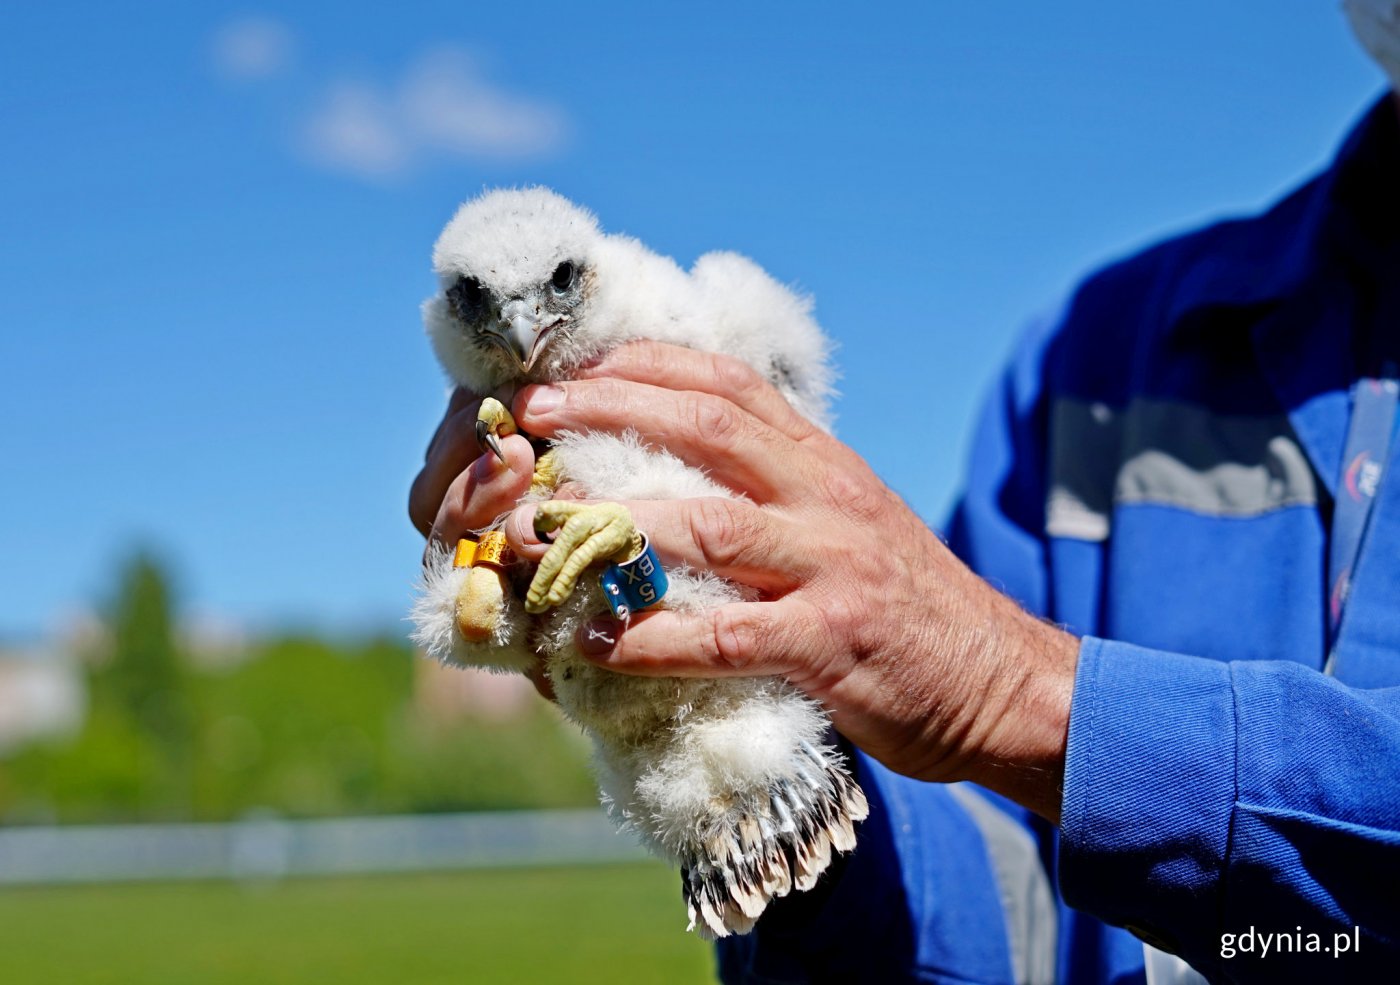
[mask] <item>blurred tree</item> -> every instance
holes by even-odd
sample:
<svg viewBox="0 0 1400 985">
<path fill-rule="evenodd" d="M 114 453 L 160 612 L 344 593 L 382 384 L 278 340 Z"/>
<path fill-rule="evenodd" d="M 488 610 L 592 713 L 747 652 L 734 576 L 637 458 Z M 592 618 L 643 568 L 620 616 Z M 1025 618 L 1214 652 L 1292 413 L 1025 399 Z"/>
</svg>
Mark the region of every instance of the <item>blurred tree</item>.
<svg viewBox="0 0 1400 985">
<path fill-rule="evenodd" d="M 179 651 L 171 579 L 158 559 L 149 550 L 137 550 L 121 565 L 107 615 L 111 644 L 108 660 L 92 673 L 91 690 L 95 719 L 111 715 L 113 731 L 129 729 L 141 737 L 131 748 L 141 761 L 135 764 L 142 812 L 163 816 L 187 815 L 193 786 L 193 717 L 185 688 L 187 669 Z"/>
<path fill-rule="evenodd" d="M 596 804 L 597 792 L 587 769 L 588 747 L 579 732 L 542 700 L 506 722 L 433 716 L 415 702 L 415 652 L 400 635 L 344 640 L 305 634 L 287 634 L 250 641 L 241 657 L 207 665 L 192 662 L 182 646 L 171 578 L 153 554 L 141 551 L 121 565 L 106 613 L 106 657 L 89 666 L 89 712 L 80 734 L 19 749 L 0 762 L 0 820 L 81 822 L 191 819 L 220 820 L 266 810 L 289 816 L 572 806 Z"/>
<path fill-rule="evenodd" d="M 133 718 L 147 723 L 154 734 L 169 736 L 174 726 L 158 709 L 153 715 L 152 697 L 176 690 L 179 686 L 181 669 L 177 649 L 172 599 L 167 574 L 152 554 L 140 550 L 126 561 L 118 576 L 115 596 L 109 608 L 108 621 L 112 643 L 108 661 L 97 676 L 104 692 L 121 704 Z"/>
</svg>

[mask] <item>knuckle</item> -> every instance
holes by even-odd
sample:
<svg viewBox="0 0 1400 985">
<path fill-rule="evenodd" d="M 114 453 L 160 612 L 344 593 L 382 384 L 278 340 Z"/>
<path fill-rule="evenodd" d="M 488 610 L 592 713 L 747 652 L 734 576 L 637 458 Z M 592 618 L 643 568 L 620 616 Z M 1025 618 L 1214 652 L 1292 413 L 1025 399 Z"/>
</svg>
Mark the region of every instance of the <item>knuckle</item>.
<svg viewBox="0 0 1400 985">
<path fill-rule="evenodd" d="M 616 421 L 636 419 L 641 410 L 637 407 L 636 386 L 628 381 L 609 377 L 576 384 L 563 383 L 554 385 L 565 391 L 565 405 L 571 413 L 579 416 L 580 422 L 589 425 L 606 425 Z"/>
<path fill-rule="evenodd" d="M 724 569 L 736 565 L 747 555 L 761 536 L 760 522 L 750 511 L 742 510 L 734 502 L 719 498 L 708 498 L 694 501 L 694 508 L 689 514 L 692 539 L 698 547 L 707 567 Z"/>
<path fill-rule="evenodd" d="M 851 635 L 852 628 L 860 625 L 862 621 L 859 617 L 862 606 L 847 593 L 839 593 L 825 600 L 825 604 L 814 610 L 824 635 L 829 643 L 838 643 Z"/>
<path fill-rule="evenodd" d="M 752 636 L 743 625 L 726 615 L 722 609 L 713 614 L 711 624 L 711 655 L 716 665 L 735 670 L 744 670 L 752 663 L 753 657 Z"/>
<path fill-rule="evenodd" d="M 658 346 L 649 340 L 636 340 L 623 347 L 624 354 L 631 361 L 638 371 L 649 376 L 667 369 L 667 362 L 665 354 Z"/>
<path fill-rule="evenodd" d="M 801 619 L 801 662 L 810 664 L 833 655 L 854 656 L 859 648 L 860 629 L 867 621 L 868 612 L 861 600 L 852 597 L 852 592 L 826 592 L 806 600 L 805 614 Z"/>
<path fill-rule="evenodd" d="M 814 448 L 820 448 L 826 443 L 834 440 L 830 434 L 801 414 L 794 410 L 789 419 L 789 433 L 798 444 Z"/>
<path fill-rule="evenodd" d="M 727 355 L 714 356 L 713 369 L 716 383 L 721 392 L 739 395 L 751 395 L 766 385 L 760 375 L 748 365 L 735 357 Z"/>
<path fill-rule="evenodd" d="M 883 490 L 866 479 L 840 467 L 828 469 L 822 480 L 823 491 L 827 499 L 843 513 L 863 522 L 869 522 L 879 517 L 889 505 Z"/>
<path fill-rule="evenodd" d="M 692 421 L 697 434 L 708 444 L 722 448 L 729 448 L 739 439 L 744 430 L 743 418 L 733 404 L 723 399 L 696 395 L 689 398 L 688 416 Z"/>
<path fill-rule="evenodd" d="M 708 567 L 722 567 L 731 561 L 734 542 L 730 512 L 726 501 L 713 499 L 696 500 L 688 514 L 691 538 L 699 549 Z"/>
</svg>

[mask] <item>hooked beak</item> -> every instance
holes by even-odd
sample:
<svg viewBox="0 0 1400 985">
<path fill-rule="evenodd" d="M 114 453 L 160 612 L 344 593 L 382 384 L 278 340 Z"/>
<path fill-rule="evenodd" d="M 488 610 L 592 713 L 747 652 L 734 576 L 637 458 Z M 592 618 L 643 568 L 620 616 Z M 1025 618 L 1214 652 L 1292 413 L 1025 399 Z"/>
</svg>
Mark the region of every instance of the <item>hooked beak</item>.
<svg viewBox="0 0 1400 985">
<path fill-rule="evenodd" d="M 533 306 L 522 299 L 516 297 L 502 306 L 499 322 L 493 333 L 494 339 L 513 356 L 523 371 L 529 371 L 538 359 L 543 350 L 546 337 L 557 322 L 542 327 Z"/>
</svg>

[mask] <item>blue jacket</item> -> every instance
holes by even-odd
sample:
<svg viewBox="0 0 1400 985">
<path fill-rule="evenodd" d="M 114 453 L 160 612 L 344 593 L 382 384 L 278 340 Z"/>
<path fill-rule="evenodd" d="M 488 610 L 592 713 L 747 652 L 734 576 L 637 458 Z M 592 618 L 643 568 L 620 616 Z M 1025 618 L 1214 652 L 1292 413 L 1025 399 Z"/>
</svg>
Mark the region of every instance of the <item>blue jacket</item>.
<svg viewBox="0 0 1400 985">
<path fill-rule="evenodd" d="M 1328 648 L 1324 571 L 1359 351 L 1380 339 L 1400 349 L 1400 132 L 1388 98 L 1372 108 L 1328 170 L 1261 216 L 1216 225 L 1145 251 L 1088 279 L 1063 312 L 1024 340 L 980 421 L 965 493 L 947 531 L 951 547 L 994 586 L 1083 638 L 1069 732 L 1061 829 L 981 789 L 914 782 L 858 755 L 858 774 L 873 803 L 856 851 L 813 891 L 778 901 L 751 935 L 721 943 L 720 968 L 725 981 L 1136 982 L 1152 961 L 1157 982 L 1174 959 L 1144 950 L 1143 940 L 1182 956 L 1213 981 L 1378 980 L 1400 966 L 1400 475 L 1385 474 L 1353 581 L 1331 676 L 1321 673 Z"/>
</svg>

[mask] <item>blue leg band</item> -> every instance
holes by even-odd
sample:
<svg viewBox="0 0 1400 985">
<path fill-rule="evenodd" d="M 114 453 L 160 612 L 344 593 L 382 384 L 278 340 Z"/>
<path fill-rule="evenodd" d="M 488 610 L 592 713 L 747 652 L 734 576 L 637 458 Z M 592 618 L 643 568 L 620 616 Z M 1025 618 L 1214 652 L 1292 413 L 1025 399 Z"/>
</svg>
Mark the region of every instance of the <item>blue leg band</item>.
<svg viewBox="0 0 1400 985">
<path fill-rule="evenodd" d="M 669 582 L 648 539 L 643 535 L 644 544 L 642 552 L 638 556 L 623 564 L 611 564 L 601 574 L 600 583 L 615 618 L 626 620 L 633 612 L 641 611 L 660 602 L 668 590 Z"/>
</svg>

